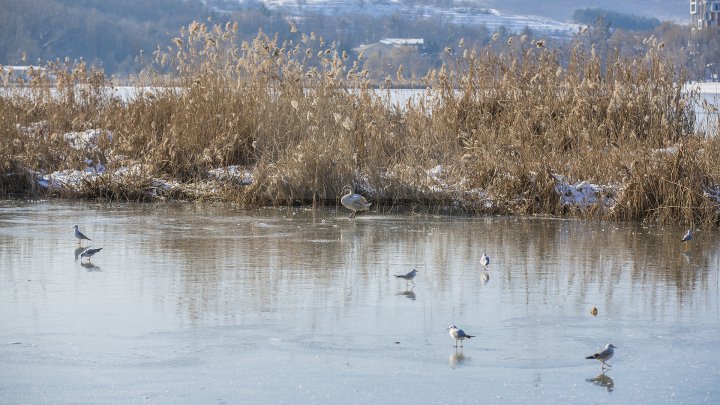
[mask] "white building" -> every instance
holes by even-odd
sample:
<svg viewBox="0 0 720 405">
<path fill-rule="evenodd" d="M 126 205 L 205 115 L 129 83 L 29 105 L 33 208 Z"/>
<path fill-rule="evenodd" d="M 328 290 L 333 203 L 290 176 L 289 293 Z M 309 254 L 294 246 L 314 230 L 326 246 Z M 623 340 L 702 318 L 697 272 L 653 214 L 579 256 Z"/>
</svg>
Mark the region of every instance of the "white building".
<svg viewBox="0 0 720 405">
<path fill-rule="evenodd" d="M 402 49 L 400 48 L 418 50 L 424 45 L 424 38 L 384 38 L 377 42 L 372 44 L 362 45 L 353 50 L 359 53 L 367 51 L 385 49 L 383 50 Z"/>
<path fill-rule="evenodd" d="M 693 28 L 700 29 L 711 26 L 716 26 L 720 25 L 720 0 L 690 0 L 690 12 Z"/>
</svg>

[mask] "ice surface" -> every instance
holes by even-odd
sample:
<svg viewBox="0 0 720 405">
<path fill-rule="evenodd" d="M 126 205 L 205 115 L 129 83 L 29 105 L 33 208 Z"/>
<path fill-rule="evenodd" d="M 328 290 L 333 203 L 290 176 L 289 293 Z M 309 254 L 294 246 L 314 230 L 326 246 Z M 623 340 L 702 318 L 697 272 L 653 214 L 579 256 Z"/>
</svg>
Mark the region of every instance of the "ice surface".
<svg viewBox="0 0 720 405">
<path fill-rule="evenodd" d="M 304 210 L 244 210 L 218 205 L 49 203 L 0 200 L 0 397 L 4 403 L 317 403 L 609 403 L 718 402 L 720 323 L 719 301 L 720 235 L 699 232 L 688 253 L 678 243 L 681 228 L 534 219 L 369 215 L 348 220 L 344 212 Z M 78 246 L 71 227 L 77 223 L 104 253 L 93 258 L 93 268 L 73 259 Z M 610 341 L 618 347 L 610 370 L 602 376 L 598 363 L 583 358 Z M 454 323 L 475 337 L 457 352 L 445 328 Z M 478 262 L 484 251 L 493 258 L 487 283 Z M 414 286 L 392 277 L 418 268 Z M 600 310 L 595 318 L 588 311 L 594 306 Z"/>
</svg>

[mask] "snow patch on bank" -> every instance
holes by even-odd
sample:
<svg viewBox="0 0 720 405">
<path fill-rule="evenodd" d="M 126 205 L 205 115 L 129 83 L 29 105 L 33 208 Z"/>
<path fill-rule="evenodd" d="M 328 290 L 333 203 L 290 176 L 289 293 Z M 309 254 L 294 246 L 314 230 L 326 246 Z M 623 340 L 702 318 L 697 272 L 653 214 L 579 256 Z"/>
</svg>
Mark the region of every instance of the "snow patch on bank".
<svg viewBox="0 0 720 405">
<path fill-rule="evenodd" d="M 208 171 L 207 178 L 191 185 L 169 180 L 151 177 L 151 167 L 137 162 L 128 162 L 121 156 L 107 156 L 107 165 L 114 166 L 111 170 L 104 164 L 87 157 L 82 160 L 86 167 L 81 170 L 67 169 L 48 173 L 44 170 L 39 172 L 31 172 L 40 188 L 53 192 L 81 192 L 83 187 L 100 179 L 110 182 L 122 183 L 129 178 L 147 179 L 150 185 L 147 192 L 149 196 L 155 197 L 165 193 L 171 193 L 175 191 L 186 191 L 193 189 L 207 193 L 214 193 L 217 189 L 217 183 L 230 183 L 234 185 L 244 186 L 252 184 L 254 179 L 252 171 L 237 165 L 216 168 Z M 113 132 L 101 129 L 91 129 L 83 131 L 77 131 L 64 133 L 61 138 L 67 145 L 76 150 L 91 152 L 97 151 L 99 144 L 105 140 L 109 143 L 113 142 Z M 42 138 L 47 138 L 49 125 L 45 120 L 25 126 L 17 125 L 16 129 L 20 134 L 37 139 Z M 105 152 L 112 154 L 111 149 Z"/>
<path fill-rule="evenodd" d="M 252 168 L 234 165 L 208 170 L 206 178 L 190 183 L 185 183 L 153 177 L 151 167 L 135 161 L 129 161 L 121 156 L 113 156 L 111 150 L 104 150 L 109 156 L 103 158 L 104 164 L 88 157 L 84 159 L 85 168 L 81 170 L 63 170 L 50 173 L 42 172 L 33 174 L 39 187 L 54 192 L 77 192 L 99 180 L 112 184 L 120 184 L 138 179 L 145 182 L 148 196 L 159 197 L 177 192 L 181 195 L 192 195 L 211 196 L 221 191 L 224 185 L 245 186 L 252 184 L 255 180 Z M 451 199 L 454 206 L 471 204 L 491 210 L 497 203 L 487 191 L 474 187 L 462 168 L 442 163 L 430 168 L 406 168 L 412 178 L 406 185 L 422 193 L 437 193 Z M 620 187 L 596 184 L 586 181 L 570 182 L 567 177 L 559 174 L 552 174 L 561 205 L 584 209 L 599 205 L 604 208 L 611 208 L 616 202 Z M 113 143 L 113 132 L 101 129 L 64 133 L 61 139 L 75 150 L 91 152 L 97 151 L 99 143 L 105 141 Z M 352 185 L 356 192 L 366 195 L 370 198 L 378 198 L 379 192 L 370 180 L 370 176 L 357 170 Z M 16 127 L 20 133 L 33 137 L 47 137 L 48 125 L 45 121 Z M 704 190 L 706 197 L 720 205 L 720 186 Z M 395 178 L 402 183 L 405 176 L 399 176 L 391 169 L 381 175 L 388 179 Z M 655 151 L 657 153 L 674 154 L 678 151 L 676 146 Z M 403 168 L 395 168 L 403 173 Z"/>
<path fill-rule="evenodd" d="M 714 203 L 718 205 L 720 205 L 720 186 L 716 185 L 715 186 L 709 187 L 705 187 L 703 195 Z"/>
<path fill-rule="evenodd" d="M 107 139 L 108 142 L 112 142 L 113 138 L 112 132 L 98 129 L 91 129 L 86 131 L 76 132 L 71 132 L 63 134 L 63 139 L 71 148 L 78 150 L 87 150 L 96 148 L 103 134 L 106 133 Z"/>
<path fill-rule="evenodd" d="M 616 202 L 617 187 L 605 185 L 599 185 L 584 181 L 570 183 L 567 177 L 556 174 L 552 174 L 555 181 L 555 189 L 560 197 L 560 204 L 567 206 L 575 206 L 584 209 L 599 204 L 606 208 L 612 207 Z"/>
<path fill-rule="evenodd" d="M 240 166 L 234 165 L 213 169 L 208 172 L 208 179 L 220 182 L 230 182 L 239 185 L 250 185 L 253 181 L 253 175 L 251 171 Z"/>
</svg>

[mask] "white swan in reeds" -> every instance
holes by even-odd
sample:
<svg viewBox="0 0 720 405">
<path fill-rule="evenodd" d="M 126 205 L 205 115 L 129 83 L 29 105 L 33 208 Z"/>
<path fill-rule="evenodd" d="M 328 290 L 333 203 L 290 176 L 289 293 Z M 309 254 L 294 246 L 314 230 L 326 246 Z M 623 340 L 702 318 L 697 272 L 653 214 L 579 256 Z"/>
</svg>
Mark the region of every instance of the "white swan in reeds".
<svg viewBox="0 0 720 405">
<path fill-rule="evenodd" d="M 355 194 L 353 189 L 349 186 L 344 186 L 342 190 L 344 194 L 341 198 L 341 204 L 352 211 L 349 218 L 354 218 L 358 210 L 359 211 L 363 211 L 368 210 L 371 205 L 364 197 L 358 194 Z"/>
</svg>

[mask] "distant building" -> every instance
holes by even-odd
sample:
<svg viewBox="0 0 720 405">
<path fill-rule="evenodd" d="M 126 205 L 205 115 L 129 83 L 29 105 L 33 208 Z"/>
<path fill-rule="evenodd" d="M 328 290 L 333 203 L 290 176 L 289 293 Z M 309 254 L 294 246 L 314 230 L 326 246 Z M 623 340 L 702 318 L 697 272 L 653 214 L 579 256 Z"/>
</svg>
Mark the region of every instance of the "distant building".
<svg viewBox="0 0 720 405">
<path fill-rule="evenodd" d="M 702 29 L 711 26 L 716 26 L 720 25 L 720 0 L 690 0 L 690 13 L 693 26 L 694 29 Z"/>
<path fill-rule="evenodd" d="M 419 50 L 424 44 L 424 38 L 384 38 L 377 42 L 372 44 L 362 45 L 353 50 L 359 53 L 363 53 L 376 52 L 381 54 L 394 49 L 400 49 Z"/>
</svg>

